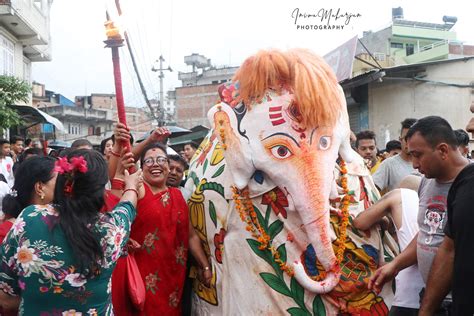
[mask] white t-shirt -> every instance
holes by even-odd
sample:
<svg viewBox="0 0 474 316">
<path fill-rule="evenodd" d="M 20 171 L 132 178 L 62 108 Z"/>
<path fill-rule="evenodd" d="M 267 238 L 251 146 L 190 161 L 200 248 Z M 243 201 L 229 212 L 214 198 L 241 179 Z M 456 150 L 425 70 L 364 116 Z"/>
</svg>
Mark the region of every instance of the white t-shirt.
<svg viewBox="0 0 474 316">
<path fill-rule="evenodd" d="M 419 293 L 424 286 L 424 282 L 416 264 L 409 267 L 401 271 L 396 277 L 396 288 L 395 297 L 392 305 L 394 306 L 418 309 L 420 307 L 419 300 Z M 417 192 L 409 189 L 400 189 L 402 204 L 402 223 L 400 229 L 396 231 L 401 252 L 405 249 L 419 230 L 417 219 L 418 214 L 419 200 Z"/>
<path fill-rule="evenodd" d="M 8 184 L 4 183 L 6 182 L 0 181 L 0 221 L 4 221 L 3 220 L 5 216 L 3 210 L 3 199 L 9 192 L 10 194 L 10 189 L 8 185 Z"/>
<path fill-rule="evenodd" d="M 7 183 L 10 188 L 13 187 L 14 182 L 13 167 L 13 161 L 11 157 L 0 158 L 0 173 L 4 175 L 4 176 L 7 181 Z"/>
</svg>

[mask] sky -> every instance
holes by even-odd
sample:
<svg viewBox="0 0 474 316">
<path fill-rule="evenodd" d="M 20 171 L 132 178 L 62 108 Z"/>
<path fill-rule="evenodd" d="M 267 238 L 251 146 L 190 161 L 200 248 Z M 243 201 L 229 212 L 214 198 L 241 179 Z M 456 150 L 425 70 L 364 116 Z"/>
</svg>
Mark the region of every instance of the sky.
<svg viewBox="0 0 474 316">
<path fill-rule="evenodd" d="M 457 39 L 474 45 L 474 22 L 472 4 L 464 0 L 439 1 L 413 0 L 359 1 L 337 0 L 285 0 L 245 0 L 233 1 L 199 0 L 120 0 L 124 14 L 120 22 L 123 29 L 127 30 L 139 69 L 149 98 L 157 98 L 159 91 L 158 73 L 150 71 L 161 54 L 165 58 L 164 68 L 171 66 L 174 72 L 165 72 L 164 88 L 165 92 L 181 85 L 177 72 L 189 72 L 192 68 L 184 63 L 184 56 L 197 52 L 209 58 L 214 66 L 238 66 L 248 57 L 261 49 L 275 48 L 284 49 L 298 47 L 307 48 L 322 56 L 354 36 L 362 37 L 363 30 L 377 31 L 390 25 L 392 8 L 402 6 L 405 19 L 426 22 L 441 23 L 444 15 L 455 16 L 459 19 L 453 29 L 457 34 Z M 115 17 L 116 13 L 112 0 L 55 0 L 52 5 L 51 14 L 52 62 L 33 63 L 32 80 L 45 84 L 47 89 L 63 95 L 73 100 L 75 95 L 89 95 L 93 93 L 114 93 L 111 52 L 104 47 L 105 34 L 104 27 L 106 8 Z M 318 30 L 297 29 L 292 15 L 296 8 L 301 13 L 315 13 L 322 9 L 348 13 L 361 16 L 351 18 L 346 26 L 343 19 L 330 22 L 335 25 L 344 25 L 344 29 Z M 128 50 L 124 46 L 120 51 L 124 97 L 127 106 L 145 106 L 132 65 Z M 315 18 L 299 18 L 298 24 L 318 24 Z"/>
</svg>

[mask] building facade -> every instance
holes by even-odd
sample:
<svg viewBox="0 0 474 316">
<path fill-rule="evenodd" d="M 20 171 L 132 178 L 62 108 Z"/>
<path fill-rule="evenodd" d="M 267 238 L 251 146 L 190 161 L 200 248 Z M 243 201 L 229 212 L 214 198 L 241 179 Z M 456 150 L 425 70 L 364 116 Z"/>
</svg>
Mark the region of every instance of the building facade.
<svg viewBox="0 0 474 316">
<path fill-rule="evenodd" d="M 474 56 L 457 59 L 452 59 L 419 64 L 415 66 L 409 65 L 396 67 L 390 70 L 386 70 L 382 82 L 374 81 L 368 84 L 368 128 L 376 133 L 378 146 L 383 149 L 387 140 L 398 139 L 400 133 L 400 122 L 406 118 L 420 118 L 430 115 L 435 115 L 443 117 L 451 124 L 454 129 L 464 129 L 472 116 L 470 106 L 474 105 Z"/>
<path fill-rule="evenodd" d="M 34 82 L 32 90 L 33 92 L 33 106 L 47 114 L 60 120 L 64 126 L 64 131 L 58 131 L 50 124 L 42 124 L 42 126 L 28 132 L 31 136 L 42 138 L 49 140 L 54 139 L 69 142 L 82 138 L 87 139 L 94 145 L 99 145 L 104 138 L 109 137 L 113 134 L 114 123 L 118 121 L 118 117 L 116 107 L 116 99 L 114 94 L 92 94 L 88 96 L 77 96 L 73 101 L 62 95 L 45 89 L 45 85 Z M 143 108 L 129 107 L 125 107 L 127 119 L 127 123 L 130 128 L 132 135 L 137 139 L 141 137 L 152 129 L 152 123 L 148 112 Z"/>
<path fill-rule="evenodd" d="M 444 23 L 430 23 L 404 20 L 401 7 L 392 10 L 392 20 L 391 25 L 377 32 L 364 32 L 357 45 L 351 78 L 340 82 L 345 92 L 351 128 L 355 132 L 370 129 L 377 133 L 379 147 L 383 149 L 386 141 L 398 138 L 401 120 L 408 117 L 418 118 L 431 114 L 443 116 L 456 128 L 464 128 L 466 123 L 459 114 L 469 110 L 470 87 L 474 78 L 471 58 L 474 54 L 474 46 L 467 45 L 458 40 L 452 28 L 456 21 L 456 17 L 443 17 Z M 456 109 L 457 113 L 446 112 L 448 102 L 451 108 Z M 459 82 L 462 87 L 455 87 Z M 444 72 L 435 71 L 442 68 Z"/>
<path fill-rule="evenodd" d="M 174 94 L 168 93 L 168 99 L 174 103 L 177 125 L 188 129 L 198 125 L 209 126 L 207 118 L 207 113 L 210 108 L 217 103 L 219 99 L 218 92 L 219 85 L 230 81 L 239 67 L 215 67 L 211 65 L 211 61 L 203 56 L 198 54 L 193 54 L 184 58 L 186 64 L 192 66 L 192 71 L 187 73 L 180 72 L 178 76 L 182 83 L 181 87 L 176 88 Z"/>
<path fill-rule="evenodd" d="M 75 99 L 75 105 L 97 110 L 110 112 L 110 116 L 113 122 L 118 122 L 117 103 L 115 94 L 104 94 L 94 93 L 89 96 L 77 96 Z M 139 138 L 148 132 L 153 128 L 153 121 L 148 109 L 144 107 L 132 107 L 126 106 L 125 109 L 127 120 L 127 124 L 132 134 L 135 138 Z M 113 126 L 109 132 L 112 133 Z"/>
<path fill-rule="evenodd" d="M 443 17 L 444 23 L 431 23 L 405 20 L 403 16 L 403 8 L 394 8 L 392 11 L 392 21 L 389 26 L 381 30 L 375 32 L 369 31 L 364 32 L 363 36 L 357 44 L 356 54 L 356 59 L 353 65 L 353 76 L 359 75 L 376 68 L 384 68 L 408 64 L 412 64 L 474 55 L 474 46 L 466 45 L 461 41 L 457 39 L 457 35 L 452 29 L 457 20 L 455 17 Z"/>
<path fill-rule="evenodd" d="M 51 52 L 50 21 L 50 8 L 53 0 L 0 0 L 0 75 L 7 75 L 17 77 L 31 83 L 31 63 L 36 62 L 51 61 L 52 57 Z"/>
</svg>

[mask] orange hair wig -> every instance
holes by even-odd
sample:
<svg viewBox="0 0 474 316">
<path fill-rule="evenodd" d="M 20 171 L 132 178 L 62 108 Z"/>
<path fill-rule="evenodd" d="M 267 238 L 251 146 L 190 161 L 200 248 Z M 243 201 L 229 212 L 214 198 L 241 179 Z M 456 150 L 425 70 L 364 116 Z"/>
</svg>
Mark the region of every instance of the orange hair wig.
<svg viewBox="0 0 474 316">
<path fill-rule="evenodd" d="M 245 60 L 233 78 L 234 82 L 239 82 L 239 94 L 238 101 L 243 101 L 250 111 L 251 104 L 260 102 L 269 88 L 280 94 L 285 89 L 294 94 L 294 98 L 301 116 L 301 123 L 308 127 L 327 126 L 334 126 L 342 109 L 342 102 L 336 77 L 332 70 L 322 58 L 305 49 L 294 49 L 284 52 L 273 50 L 263 50 Z"/>
</svg>

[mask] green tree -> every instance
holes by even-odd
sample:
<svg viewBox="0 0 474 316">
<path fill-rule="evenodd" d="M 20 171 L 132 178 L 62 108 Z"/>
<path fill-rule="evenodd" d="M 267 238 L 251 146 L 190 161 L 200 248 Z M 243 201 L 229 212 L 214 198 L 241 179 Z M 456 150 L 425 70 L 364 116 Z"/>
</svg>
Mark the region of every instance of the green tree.
<svg viewBox="0 0 474 316">
<path fill-rule="evenodd" d="M 14 110 L 8 107 L 8 105 L 12 105 L 18 102 L 23 102 L 25 103 L 29 101 L 29 93 L 31 89 L 28 83 L 20 79 L 14 77 L 6 76 L 1 75 L 0 78 L 0 128 L 9 128 L 13 126 L 19 125 L 21 122 L 21 118 L 18 113 Z"/>
</svg>

